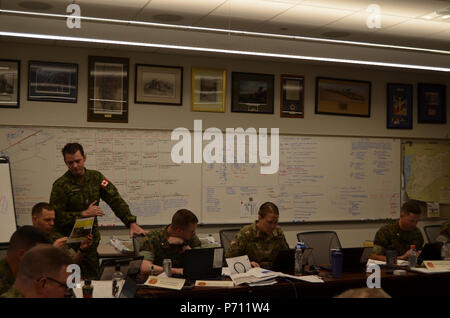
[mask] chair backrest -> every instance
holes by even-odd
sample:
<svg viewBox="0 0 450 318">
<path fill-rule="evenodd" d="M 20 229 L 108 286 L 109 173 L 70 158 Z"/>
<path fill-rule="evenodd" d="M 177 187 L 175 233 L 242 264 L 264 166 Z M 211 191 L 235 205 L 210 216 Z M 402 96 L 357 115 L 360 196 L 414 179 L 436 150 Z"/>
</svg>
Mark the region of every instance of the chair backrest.
<svg viewBox="0 0 450 318">
<path fill-rule="evenodd" d="M 331 264 L 330 249 L 340 249 L 342 248 L 338 237 L 335 231 L 315 231 L 313 232 L 303 232 L 297 233 L 297 237 L 298 241 L 303 240 L 305 243 L 306 247 L 313 249 L 312 253 L 313 263 L 311 264 L 318 265 L 327 265 Z"/>
<path fill-rule="evenodd" d="M 436 239 L 439 235 L 441 226 L 439 225 L 427 225 L 429 226 L 424 226 L 424 228 L 423 229 L 427 237 L 427 239 L 429 243 L 433 243 L 436 242 Z"/>
<path fill-rule="evenodd" d="M 230 246 L 232 240 L 233 240 L 237 233 L 239 233 L 240 229 L 224 229 L 219 231 L 221 246 L 223 247 L 225 255 L 228 250 Z"/>
</svg>

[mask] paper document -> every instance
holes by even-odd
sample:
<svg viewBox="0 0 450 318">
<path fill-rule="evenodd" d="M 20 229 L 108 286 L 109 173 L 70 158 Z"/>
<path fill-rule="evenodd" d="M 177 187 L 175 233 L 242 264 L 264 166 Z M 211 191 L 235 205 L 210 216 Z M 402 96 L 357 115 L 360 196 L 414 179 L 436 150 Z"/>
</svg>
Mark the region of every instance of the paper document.
<svg viewBox="0 0 450 318">
<path fill-rule="evenodd" d="M 87 239 L 87 236 L 92 233 L 92 229 L 94 222 L 95 217 L 91 217 L 87 218 L 77 218 L 75 222 L 74 226 L 70 235 L 67 242 L 68 244 L 73 243 L 77 243 L 82 242 Z"/>
<path fill-rule="evenodd" d="M 155 276 L 149 276 L 147 280 L 144 284 L 146 286 L 152 287 L 169 289 L 176 290 L 181 290 L 183 287 L 185 283 L 185 279 L 171 278 L 167 277 Z"/>
<path fill-rule="evenodd" d="M 312 283 L 324 283 L 324 280 L 320 277 L 316 275 L 315 275 L 295 276 L 282 273 L 281 274 L 280 276 L 290 278 L 304 281 Z"/>
<path fill-rule="evenodd" d="M 234 287 L 234 285 L 233 281 L 208 281 L 198 280 L 195 282 L 195 286 L 202 287 Z"/>
<path fill-rule="evenodd" d="M 248 255 L 244 255 L 242 256 L 231 258 L 226 258 L 226 261 L 231 274 L 245 273 L 251 269 L 251 266 L 250 261 Z"/>
<path fill-rule="evenodd" d="M 429 271 L 450 271 L 450 261 L 448 260 L 442 260 L 440 261 L 423 261 L 423 263 Z"/>
<path fill-rule="evenodd" d="M 384 261 L 380 261 L 372 259 L 369 259 L 367 262 L 367 266 L 374 264 L 379 265 L 386 265 L 386 262 Z M 396 266 L 408 266 L 408 261 L 404 260 L 397 260 L 397 262 Z"/>
<path fill-rule="evenodd" d="M 235 285 L 247 284 L 254 283 L 260 283 L 265 281 L 269 281 L 279 276 L 277 272 L 273 272 L 262 268 L 251 268 L 251 269 L 244 273 L 231 274 L 230 276 Z"/>
<path fill-rule="evenodd" d="M 93 280 L 92 279 L 91 284 L 94 288 L 93 293 L 93 298 L 115 298 L 112 294 L 112 282 L 111 280 L 103 281 L 99 281 Z M 83 298 L 82 289 L 83 284 L 84 286 L 84 281 L 83 281 L 75 288 L 73 288 L 74 293 L 77 298 Z M 126 280 L 122 280 L 119 284 L 119 289 L 118 294 L 120 295 L 121 290 Z"/>
<path fill-rule="evenodd" d="M 118 238 L 114 237 L 112 238 L 111 238 L 109 243 L 118 251 L 121 253 L 126 254 L 133 254 L 134 252 L 135 251 L 131 249 L 126 246 L 125 245 L 123 241 Z"/>
</svg>

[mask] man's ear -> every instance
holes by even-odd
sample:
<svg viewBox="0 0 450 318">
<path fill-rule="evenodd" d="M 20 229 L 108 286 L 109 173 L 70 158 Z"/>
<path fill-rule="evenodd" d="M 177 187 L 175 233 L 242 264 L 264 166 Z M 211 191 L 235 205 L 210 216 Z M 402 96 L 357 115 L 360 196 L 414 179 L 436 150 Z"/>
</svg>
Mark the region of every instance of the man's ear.
<svg viewBox="0 0 450 318">
<path fill-rule="evenodd" d="M 41 277 L 37 282 L 37 285 L 38 289 L 44 289 L 47 282 L 47 279 L 45 277 Z"/>
<path fill-rule="evenodd" d="M 87 158 L 87 154 L 86 153 L 83 157 L 83 158 L 85 162 Z"/>
</svg>

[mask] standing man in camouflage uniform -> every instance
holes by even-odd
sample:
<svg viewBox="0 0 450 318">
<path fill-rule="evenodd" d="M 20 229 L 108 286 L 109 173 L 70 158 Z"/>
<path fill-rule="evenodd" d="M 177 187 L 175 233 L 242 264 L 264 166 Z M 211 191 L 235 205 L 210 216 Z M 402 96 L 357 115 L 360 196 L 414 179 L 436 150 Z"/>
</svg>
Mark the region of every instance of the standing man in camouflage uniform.
<svg viewBox="0 0 450 318">
<path fill-rule="evenodd" d="M 163 228 L 155 230 L 146 235 L 146 239 L 142 245 L 140 255 L 145 256 L 141 264 L 141 273 L 148 276 L 152 271 L 155 276 L 163 272 L 162 264 L 164 259 L 167 258 L 172 260 L 172 274 L 183 275 L 182 261 L 183 253 L 188 249 L 201 246 L 201 242 L 195 233 L 199 219 L 190 211 L 186 209 L 180 209 L 173 216 L 171 224 Z"/>
<path fill-rule="evenodd" d="M 261 267 L 270 269 L 273 265 L 275 259 L 280 251 L 289 249 L 285 236 L 281 228 L 277 226 L 279 218 L 279 211 L 277 206 L 271 202 L 265 202 L 259 209 L 258 216 L 258 220 L 253 223 L 242 228 L 230 244 L 230 247 L 226 253 L 227 258 L 235 257 L 244 255 L 248 255 L 253 267 Z"/>
<path fill-rule="evenodd" d="M 399 220 L 394 223 L 388 224 L 378 230 L 375 236 L 373 251 L 370 257 L 372 259 L 382 261 L 386 261 L 386 250 L 392 246 L 397 252 L 397 259 L 402 260 L 406 260 L 409 255 L 410 245 L 415 245 L 417 250 L 421 249 L 424 243 L 424 240 L 421 232 L 416 226 L 420 218 L 421 209 L 418 203 L 414 201 L 408 201 L 402 206 Z"/>
<path fill-rule="evenodd" d="M 26 251 L 27 251 L 37 244 L 44 243 L 50 243 L 48 237 L 41 231 L 31 226 L 23 226 L 14 232 L 10 239 L 6 257 L 0 261 L 0 294 L 4 293 L 13 285 L 19 269 L 19 265 L 22 258 Z"/>
<path fill-rule="evenodd" d="M 93 242 L 93 238 L 92 234 L 89 234 L 87 239 L 80 243 L 76 243 L 69 246 L 67 244 L 68 237 L 64 237 L 63 235 L 59 233 L 54 230 L 55 212 L 53 206 L 45 202 L 40 202 L 33 206 L 32 211 L 32 222 L 34 227 L 40 230 L 46 234 L 50 239 L 51 243 L 57 248 L 61 248 L 66 251 L 69 256 L 72 257 L 73 263 L 80 264 L 82 260 L 84 255 Z"/>
<path fill-rule="evenodd" d="M 55 225 L 55 230 L 64 235 L 69 236 L 77 218 L 95 217 L 93 229 L 93 244 L 86 252 L 81 263 L 82 276 L 86 278 L 95 278 L 99 269 L 97 249 L 100 241 L 100 235 L 97 217 L 105 214 L 98 205 L 101 198 L 110 206 L 114 213 L 130 230 L 130 237 L 136 234 L 145 234 L 146 232 L 136 224 L 136 217 L 131 214 L 128 204 L 121 197 L 116 187 L 99 172 L 94 170 L 89 170 L 84 167 L 87 158 L 81 145 L 77 143 L 68 143 L 62 150 L 64 161 L 69 170 L 61 177 L 54 182 L 50 198 L 50 203 L 55 209 L 56 214 Z"/>
</svg>

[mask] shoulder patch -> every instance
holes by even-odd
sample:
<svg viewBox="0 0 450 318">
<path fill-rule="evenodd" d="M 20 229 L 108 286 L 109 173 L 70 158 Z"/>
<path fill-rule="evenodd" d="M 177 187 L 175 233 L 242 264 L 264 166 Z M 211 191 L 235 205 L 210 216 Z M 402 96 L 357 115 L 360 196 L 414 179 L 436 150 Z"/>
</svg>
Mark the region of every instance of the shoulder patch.
<svg viewBox="0 0 450 318">
<path fill-rule="evenodd" d="M 106 188 L 107 186 L 110 182 L 110 181 L 106 179 L 102 179 L 104 180 L 102 181 L 100 186 L 102 187 L 100 188 Z"/>
</svg>

